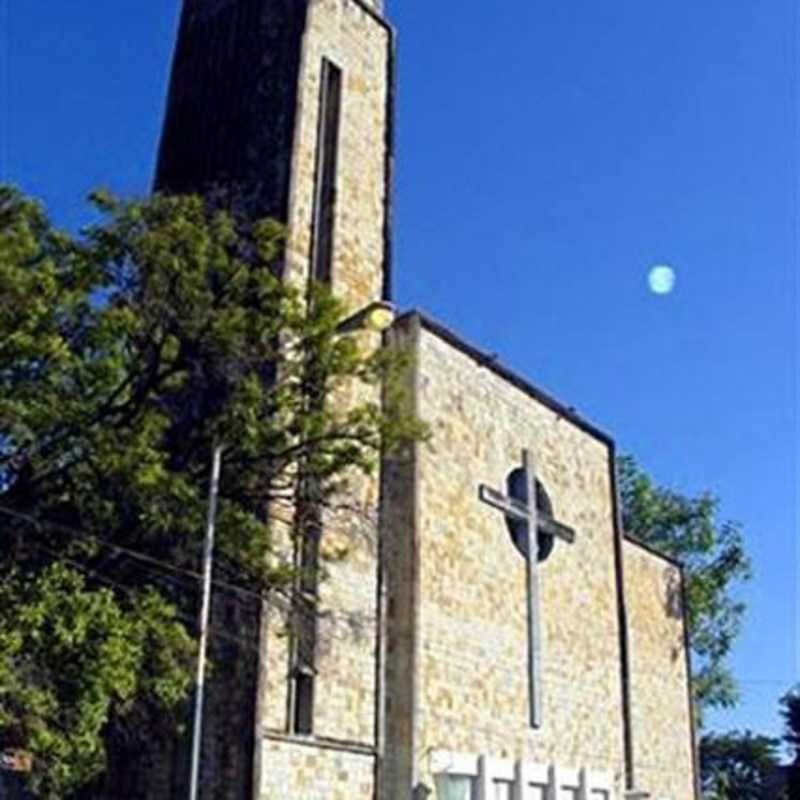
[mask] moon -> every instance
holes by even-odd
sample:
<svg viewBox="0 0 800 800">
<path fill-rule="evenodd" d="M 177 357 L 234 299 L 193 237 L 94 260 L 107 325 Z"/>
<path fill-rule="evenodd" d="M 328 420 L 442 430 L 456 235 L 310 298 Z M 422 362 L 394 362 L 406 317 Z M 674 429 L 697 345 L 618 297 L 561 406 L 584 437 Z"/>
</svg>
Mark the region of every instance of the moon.
<svg viewBox="0 0 800 800">
<path fill-rule="evenodd" d="M 674 290 L 676 279 L 675 271 L 670 266 L 664 265 L 658 265 L 651 269 L 648 276 L 648 282 L 650 289 L 654 294 L 661 295 L 668 295 Z"/>
</svg>

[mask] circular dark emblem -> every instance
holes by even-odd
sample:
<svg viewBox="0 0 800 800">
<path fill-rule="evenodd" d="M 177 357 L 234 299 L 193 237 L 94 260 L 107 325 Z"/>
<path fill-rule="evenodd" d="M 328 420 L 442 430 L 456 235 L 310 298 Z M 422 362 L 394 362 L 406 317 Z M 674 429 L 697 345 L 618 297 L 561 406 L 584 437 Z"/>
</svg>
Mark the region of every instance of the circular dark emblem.
<svg viewBox="0 0 800 800">
<path fill-rule="evenodd" d="M 527 559 L 529 543 L 529 523 L 506 515 L 505 519 L 512 541 L 519 552 Z M 516 468 L 508 475 L 506 483 L 508 496 L 528 506 L 526 471 L 522 468 Z M 539 515 L 553 519 L 553 508 L 550 498 L 541 482 L 537 478 L 536 483 L 536 508 Z M 552 535 L 538 532 L 539 561 L 543 562 L 548 558 L 554 548 L 554 539 Z"/>
</svg>

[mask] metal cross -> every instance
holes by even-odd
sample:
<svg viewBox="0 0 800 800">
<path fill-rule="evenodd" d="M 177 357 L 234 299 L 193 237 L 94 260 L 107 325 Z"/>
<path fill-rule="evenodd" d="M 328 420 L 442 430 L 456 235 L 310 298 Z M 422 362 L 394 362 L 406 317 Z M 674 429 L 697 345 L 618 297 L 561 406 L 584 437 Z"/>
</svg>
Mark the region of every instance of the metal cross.
<svg viewBox="0 0 800 800">
<path fill-rule="evenodd" d="M 530 726 L 537 729 L 542 725 L 541 668 L 542 650 L 540 616 L 539 572 L 540 536 L 548 536 L 570 543 L 575 541 L 575 531 L 558 522 L 546 513 L 540 513 L 537 504 L 536 474 L 532 456 L 528 450 L 523 450 L 522 459 L 526 490 L 524 500 L 507 496 L 484 485 L 480 486 L 479 496 L 481 500 L 503 512 L 511 520 L 522 522 L 527 530 L 527 551 L 526 555 L 528 640 L 528 669 Z"/>
</svg>

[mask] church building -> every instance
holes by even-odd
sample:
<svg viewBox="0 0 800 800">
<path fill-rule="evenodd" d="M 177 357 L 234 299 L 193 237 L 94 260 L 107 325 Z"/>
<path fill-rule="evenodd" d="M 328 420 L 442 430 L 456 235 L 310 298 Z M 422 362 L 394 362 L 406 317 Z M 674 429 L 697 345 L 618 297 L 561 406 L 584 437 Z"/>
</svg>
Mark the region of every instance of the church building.
<svg viewBox="0 0 800 800">
<path fill-rule="evenodd" d="M 287 637 L 266 613 L 260 631 L 258 684 L 246 715 L 254 724 L 252 797 L 266 800 L 699 800 L 682 569 L 671 559 L 627 537 L 621 527 L 613 439 L 568 407 L 420 311 L 399 313 L 382 343 L 414 354 L 407 385 L 417 415 L 430 426 L 431 439 L 385 459 L 379 476 L 361 486 L 358 501 L 375 509 L 376 537 L 366 537 L 315 591 L 325 611 L 307 632 Z M 326 280 L 353 311 L 392 298 L 392 197 L 394 159 L 395 37 L 380 0 L 184 0 L 156 181 L 164 191 L 232 192 L 252 215 L 274 217 L 287 223 L 286 280 Z"/>
</svg>

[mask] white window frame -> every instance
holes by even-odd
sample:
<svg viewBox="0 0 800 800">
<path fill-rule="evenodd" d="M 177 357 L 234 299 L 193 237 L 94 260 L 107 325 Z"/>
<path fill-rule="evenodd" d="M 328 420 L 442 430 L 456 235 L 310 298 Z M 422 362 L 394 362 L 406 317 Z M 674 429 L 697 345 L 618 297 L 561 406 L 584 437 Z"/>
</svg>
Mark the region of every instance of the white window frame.
<svg viewBox="0 0 800 800">
<path fill-rule="evenodd" d="M 436 751 L 432 753 L 430 765 L 433 775 L 449 775 L 455 777 L 467 777 L 473 781 L 473 789 L 477 789 L 477 798 L 481 800 L 481 790 L 478 782 L 479 772 L 479 760 L 477 756 L 469 755 L 447 751 Z M 476 792 L 472 792 L 474 797 Z"/>
<path fill-rule="evenodd" d="M 448 774 L 473 778 L 477 789 L 477 800 L 495 800 L 495 782 L 510 783 L 512 800 L 531 800 L 531 788 L 539 788 L 546 800 L 571 800 L 574 796 L 578 800 L 615 800 L 613 775 L 610 771 L 572 768 L 529 761 L 494 758 L 484 755 L 479 756 L 449 751 L 432 751 L 430 766 L 432 774 Z M 604 798 L 598 797 L 599 793 L 606 793 Z"/>
</svg>

